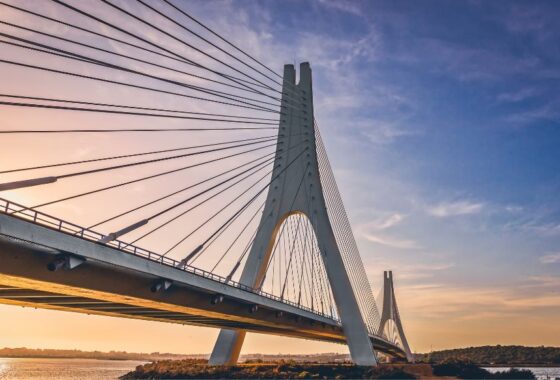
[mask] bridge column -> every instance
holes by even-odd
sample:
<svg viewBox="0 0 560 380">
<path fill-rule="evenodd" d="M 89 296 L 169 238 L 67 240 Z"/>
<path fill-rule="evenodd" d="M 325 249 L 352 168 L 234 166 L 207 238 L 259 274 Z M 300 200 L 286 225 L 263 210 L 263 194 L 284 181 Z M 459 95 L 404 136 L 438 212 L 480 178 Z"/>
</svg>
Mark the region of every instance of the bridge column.
<svg viewBox="0 0 560 380">
<path fill-rule="evenodd" d="M 410 362 L 414 362 L 414 357 L 411 351 L 407 340 L 404 331 L 398 310 L 394 290 L 392 271 L 384 271 L 383 298 L 383 302 L 382 311 L 379 330 L 379 334 L 382 334 L 387 321 L 392 320 L 395 324 L 408 361 Z"/>
<path fill-rule="evenodd" d="M 284 80 L 282 100 L 282 109 L 276 154 L 272 176 L 275 180 L 271 183 L 256 236 L 240 278 L 240 282 L 254 288 L 261 288 L 279 229 L 286 218 L 295 213 L 304 214 L 309 218 L 313 226 L 343 329 L 346 336 L 352 360 L 358 365 L 376 365 L 377 361 L 367 329 L 363 319 L 338 247 L 328 215 L 319 174 L 314 127 L 312 83 L 311 69 L 308 63 L 301 63 L 300 68 L 300 82 L 295 85 L 295 70 L 293 65 L 285 65 L 284 70 Z M 246 331 L 221 329 L 209 361 L 211 365 L 235 364 L 238 359 Z M 293 162 L 287 171 L 282 173 L 283 168 Z"/>
</svg>

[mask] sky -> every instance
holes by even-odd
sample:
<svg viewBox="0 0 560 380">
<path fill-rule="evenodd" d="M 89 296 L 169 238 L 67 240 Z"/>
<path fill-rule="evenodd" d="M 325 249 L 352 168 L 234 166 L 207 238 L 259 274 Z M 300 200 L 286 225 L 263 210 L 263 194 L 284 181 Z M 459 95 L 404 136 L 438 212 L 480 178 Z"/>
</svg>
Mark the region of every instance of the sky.
<svg viewBox="0 0 560 380">
<path fill-rule="evenodd" d="M 560 345 L 560 150 L 560 25 L 560 6 L 557 2 L 501 1 L 317 1 L 184 1 L 175 3 L 280 73 L 284 63 L 310 62 L 313 72 L 315 113 L 369 278 L 377 295 L 384 270 L 393 270 L 399 308 L 409 342 L 415 351 L 489 344 Z M 218 331 L 214 329 L 0 306 L 0 346 L 14 346 L 192 353 L 209 353 Z M 139 151 L 147 145 L 161 147 L 177 145 L 172 137 L 120 136 L 0 137 L 0 163 L 3 168 L 106 155 L 116 150 Z M 77 80 L 3 64 L 0 77 L 4 93 L 68 97 L 150 105 L 159 104 L 204 111 L 208 105 Z M 135 187 L 131 191 L 56 205 L 44 210 L 64 218 L 91 224 L 104 215 L 99 205 L 120 210 L 122 204 L 158 194 L 178 181 L 190 181 L 204 175 L 204 171 Z M 0 128 L 117 126 L 130 122 L 130 117 L 81 114 L 0 106 Z M 249 334 L 243 352 L 310 352 L 346 351 L 344 346 Z M 26 204 L 35 204 L 91 187 L 101 176 L 44 187 L 7 192 L 0 196 Z M 1 7 L 0 18 L 124 52 L 126 48 Z M 203 60 L 200 54 L 122 17 L 118 18 L 108 6 L 88 0 L 79 5 L 192 57 Z M 79 19 L 81 25 L 122 36 L 49 2 L 8 1 L 56 17 Z M 2 46 L 0 57 L 60 66 L 62 59 Z M 115 1 L 177 33 L 183 32 L 133 4 Z M 149 248 L 162 249 L 162 242 L 175 237 L 177 229 L 145 242 Z M 2 25 L 0 31 L 45 41 L 49 40 Z M 67 66 L 91 74 L 100 70 L 74 64 Z M 154 120 L 133 119 L 136 126 L 153 126 Z M 185 121 L 165 120 L 157 125 L 178 126 Z M 21 178 L 0 174 L 2 182 Z M 148 2 L 177 16 L 159 2 Z M 111 78 L 127 78 L 124 73 Z"/>
</svg>

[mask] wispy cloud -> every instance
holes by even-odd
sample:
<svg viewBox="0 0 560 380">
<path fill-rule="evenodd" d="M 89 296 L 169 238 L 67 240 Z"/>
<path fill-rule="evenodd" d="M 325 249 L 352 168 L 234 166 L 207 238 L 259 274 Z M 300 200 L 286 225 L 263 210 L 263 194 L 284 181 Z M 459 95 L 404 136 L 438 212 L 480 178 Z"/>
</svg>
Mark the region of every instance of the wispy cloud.
<svg viewBox="0 0 560 380">
<path fill-rule="evenodd" d="M 551 237 L 560 235 L 560 223 L 552 222 L 544 222 L 536 220 L 532 220 L 519 223 L 514 222 L 506 225 L 506 229 L 515 229 L 533 233 L 542 236 L 547 237 Z"/>
<path fill-rule="evenodd" d="M 363 11 L 356 2 L 347 1 L 341 0 L 319 0 L 319 3 L 325 7 L 331 9 L 344 12 L 349 13 L 356 16 L 363 16 Z"/>
<path fill-rule="evenodd" d="M 521 206 L 515 205 L 508 205 L 504 207 L 504 210 L 510 213 L 518 213 L 524 210 L 525 209 Z"/>
<path fill-rule="evenodd" d="M 553 100 L 547 103 L 539 105 L 533 108 L 524 110 L 508 115 L 504 120 L 509 123 L 522 126 L 525 125 L 532 124 L 536 122 L 549 121 L 557 121 L 560 114 L 560 110 L 558 112 L 559 100 Z"/>
<path fill-rule="evenodd" d="M 480 312 L 491 313 L 498 318 L 503 318 L 508 315 L 518 315 L 537 308 L 556 308 L 560 303 L 560 295 L 550 292 L 551 288 L 544 285 L 539 285 L 540 292 L 536 294 L 519 292 L 517 287 L 471 287 L 450 286 L 445 284 L 428 284 L 419 286 L 414 285 L 410 286 L 402 285 L 399 291 L 400 303 L 407 309 L 412 310 L 416 313 L 421 313 L 422 317 L 451 318 L 462 319 L 468 316 L 482 320 L 489 317 L 485 314 L 479 314 Z"/>
<path fill-rule="evenodd" d="M 395 248 L 404 249 L 419 249 L 420 247 L 418 243 L 409 239 L 404 239 L 393 236 L 388 236 L 385 231 L 399 225 L 406 217 L 406 215 L 399 213 L 395 213 L 388 215 L 386 215 L 357 226 L 356 231 L 357 235 L 371 242 Z"/>
<path fill-rule="evenodd" d="M 423 264 L 405 265 L 399 266 L 398 275 L 400 279 L 407 280 L 416 280 L 432 278 L 436 275 L 437 272 L 444 271 L 451 268 L 455 266 L 455 264 L 450 262 L 451 263 L 441 263 Z"/>
<path fill-rule="evenodd" d="M 407 216 L 399 213 L 395 213 L 390 215 L 378 218 L 367 223 L 362 225 L 358 226 L 357 230 L 366 230 L 370 229 L 377 230 L 384 230 L 392 227 L 401 223 Z"/>
<path fill-rule="evenodd" d="M 518 56 L 510 52 L 492 48 L 473 47 L 468 45 L 451 41 L 445 38 L 427 37 L 418 37 L 412 46 L 408 46 L 392 54 L 391 58 L 401 62 L 420 64 L 428 59 L 434 69 L 462 82 L 469 82 L 490 81 L 494 82 L 506 80 L 516 75 L 522 74 L 531 75 L 539 65 L 539 60 L 535 57 Z M 421 50 L 425 54 L 420 54 Z"/>
<path fill-rule="evenodd" d="M 384 236 L 376 234 L 370 233 L 366 233 L 362 235 L 362 236 L 369 241 L 375 243 L 391 247 L 403 249 L 419 249 L 422 247 L 418 243 L 412 240 L 402 239 L 394 237 Z"/>
<path fill-rule="evenodd" d="M 372 28 L 366 33 L 353 38 L 346 38 L 332 37 L 327 35 L 310 32 L 301 33 L 297 41 L 296 53 L 301 57 L 314 63 L 314 67 L 320 67 L 327 70 L 331 80 L 339 76 L 341 80 L 346 80 L 350 70 L 348 65 L 359 63 L 375 61 L 378 57 L 378 43 L 379 37 L 375 29 Z M 339 71 L 344 68 L 343 72 Z"/>
<path fill-rule="evenodd" d="M 534 288 L 539 290 L 546 289 L 556 289 L 560 288 L 560 276 L 542 275 L 540 276 L 532 276 L 528 278 L 528 282 L 527 287 Z"/>
<path fill-rule="evenodd" d="M 498 101 L 501 102 L 513 103 L 522 101 L 533 97 L 539 94 L 540 92 L 539 90 L 533 87 L 528 87 L 515 91 L 505 92 L 498 95 L 497 98 Z"/>
<path fill-rule="evenodd" d="M 390 143 L 400 138 L 410 136 L 418 135 L 420 131 L 405 129 L 396 125 L 392 123 L 383 123 L 371 122 L 368 128 L 363 130 L 362 134 L 366 136 L 371 143 L 378 144 L 383 144 Z"/>
<path fill-rule="evenodd" d="M 542 256 L 539 259 L 540 262 L 544 264 L 549 264 L 560 263 L 560 252 L 556 253 L 553 253 Z"/>
<path fill-rule="evenodd" d="M 467 200 L 460 200 L 462 201 L 448 202 L 443 202 L 435 206 L 428 208 L 428 213 L 436 217 L 442 218 L 447 217 L 463 215 L 477 214 L 481 212 L 484 206 L 483 203 L 476 202 L 472 202 Z"/>
</svg>

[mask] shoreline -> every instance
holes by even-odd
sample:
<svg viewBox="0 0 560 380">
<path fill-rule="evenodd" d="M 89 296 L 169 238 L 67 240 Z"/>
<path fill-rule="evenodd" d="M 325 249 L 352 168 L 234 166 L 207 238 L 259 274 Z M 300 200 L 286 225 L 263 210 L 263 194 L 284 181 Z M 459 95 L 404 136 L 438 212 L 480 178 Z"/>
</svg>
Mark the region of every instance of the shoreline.
<svg viewBox="0 0 560 380">
<path fill-rule="evenodd" d="M 128 361 L 149 362 L 159 360 L 166 360 L 164 359 L 145 359 L 123 358 L 102 358 L 80 357 L 64 357 L 42 356 L 0 356 L 0 359 L 60 359 L 69 360 L 73 359 L 82 360 L 96 360 L 119 361 Z M 172 359 L 175 360 L 181 360 L 179 359 Z"/>
<path fill-rule="evenodd" d="M 560 368 L 560 364 L 555 363 L 547 364 L 546 363 L 542 364 L 526 364 L 528 363 L 522 364 L 495 364 L 497 363 L 491 364 L 478 364 L 474 363 L 478 366 L 485 368 L 505 368 L 509 367 L 522 368 Z"/>
<path fill-rule="evenodd" d="M 68 356 L 45 356 L 37 355 L 35 356 L 0 356 L 0 359 L 62 359 L 66 360 L 73 359 L 85 360 L 83 359 L 92 360 L 125 361 L 152 362 L 167 360 L 184 360 L 177 358 L 115 358 L 93 357 L 86 357 L 76 356 L 72 357 Z M 498 363 L 487 364 L 485 363 L 473 363 L 476 365 L 485 368 L 560 368 L 560 364 L 554 363 L 514 363 L 516 364 Z M 269 364 L 273 364 L 276 362 L 272 360 L 270 361 L 262 361 L 260 364 L 264 365 Z M 415 364 L 429 364 L 431 363 L 418 362 Z M 317 364 L 334 364 L 332 363 L 327 363 L 317 362 Z M 244 364 L 244 362 L 240 362 L 239 364 Z"/>
</svg>

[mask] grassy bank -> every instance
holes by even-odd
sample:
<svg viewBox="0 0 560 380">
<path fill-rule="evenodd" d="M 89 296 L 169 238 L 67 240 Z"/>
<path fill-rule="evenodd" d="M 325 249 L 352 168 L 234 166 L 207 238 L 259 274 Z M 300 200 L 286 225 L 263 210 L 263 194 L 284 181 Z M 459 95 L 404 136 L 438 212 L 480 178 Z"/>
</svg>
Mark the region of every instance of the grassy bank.
<svg viewBox="0 0 560 380">
<path fill-rule="evenodd" d="M 241 363 L 235 366 L 208 366 L 205 360 L 165 360 L 138 366 L 136 370 L 122 377 L 122 379 L 214 379 L 218 378 L 245 379 L 335 379 L 415 379 L 421 376 L 428 376 L 432 374 L 430 366 L 425 364 L 415 365 L 384 365 L 376 367 L 361 367 L 346 363 L 335 364 L 317 363 L 299 363 L 286 361 L 262 363 Z"/>
<path fill-rule="evenodd" d="M 288 361 L 256 363 L 241 363 L 235 366 L 208 366 L 206 360 L 194 360 L 171 360 L 159 361 L 139 366 L 133 371 L 120 378 L 123 379 L 421 379 L 438 377 L 468 379 L 535 379 L 534 375 L 529 371 L 522 371 L 514 369 L 493 374 L 471 363 L 457 362 L 448 362 L 435 365 L 425 364 L 384 364 L 377 367 L 364 367 L 356 366 L 350 363 L 307 363 Z"/>
</svg>

